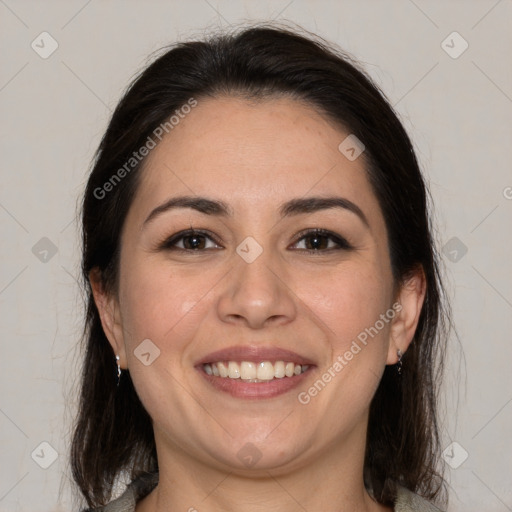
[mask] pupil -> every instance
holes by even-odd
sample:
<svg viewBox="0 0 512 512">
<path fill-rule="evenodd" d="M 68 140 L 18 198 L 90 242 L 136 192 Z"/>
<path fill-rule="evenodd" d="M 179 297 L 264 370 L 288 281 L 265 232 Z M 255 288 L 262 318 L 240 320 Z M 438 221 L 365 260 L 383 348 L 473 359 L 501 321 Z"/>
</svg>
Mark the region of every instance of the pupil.
<svg viewBox="0 0 512 512">
<path fill-rule="evenodd" d="M 196 249 L 201 248 L 201 238 L 203 238 L 199 235 L 192 235 L 184 239 L 189 241 L 189 243 L 184 245 L 188 246 L 190 246 L 185 248 L 189 249 Z"/>
<path fill-rule="evenodd" d="M 315 236 L 311 236 L 309 239 L 312 243 L 308 244 L 310 245 L 310 249 L 319 249 L 323 245 L 320 240 L 326 238 L 320 235 L 313 235 Z"/>
</svg>

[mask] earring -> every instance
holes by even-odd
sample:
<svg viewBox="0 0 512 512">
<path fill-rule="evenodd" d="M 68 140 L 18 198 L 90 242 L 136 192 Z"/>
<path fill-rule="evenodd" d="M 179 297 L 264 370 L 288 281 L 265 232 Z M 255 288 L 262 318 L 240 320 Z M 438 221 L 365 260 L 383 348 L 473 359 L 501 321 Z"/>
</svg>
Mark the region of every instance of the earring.
<svg viewBox="0 0 512 512">
<path fill-rule="evenodd" d="M 397 367 L 397 371 L 400 376 L 402 372 L 402 357 L 403 355 L 400 349 L 398 349 L 397 352 L 398 358 Z"/>
<path fill-rule="evenodd" d="M 120 358 L 120 356 L 116 354 L 117 373 L 117 387 L 119 387 L 121 374 L 122 372 L 119 362 Z"/>
</svg>

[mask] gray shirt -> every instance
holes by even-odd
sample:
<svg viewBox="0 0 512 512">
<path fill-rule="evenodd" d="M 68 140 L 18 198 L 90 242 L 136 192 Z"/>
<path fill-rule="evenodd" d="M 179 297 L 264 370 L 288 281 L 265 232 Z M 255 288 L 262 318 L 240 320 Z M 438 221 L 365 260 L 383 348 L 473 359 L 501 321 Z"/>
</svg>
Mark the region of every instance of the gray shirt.
<svg viewBox="0 0 512 512">
<path fill-rule="evenodd" d="M 158 482 L 158 473 L 144 475 L 133 481 L 126 489 L 122 495 L 105 506 L 97 509 L 90 509 L 83 512 L 135 512 L 135 507 L 137 502 L 149 494 L 156 486 Z M 394 506 L 394 512 L 443 512 L 427 500 L 403 487 L 398 487 L 397 497 Z"/>
</svg>

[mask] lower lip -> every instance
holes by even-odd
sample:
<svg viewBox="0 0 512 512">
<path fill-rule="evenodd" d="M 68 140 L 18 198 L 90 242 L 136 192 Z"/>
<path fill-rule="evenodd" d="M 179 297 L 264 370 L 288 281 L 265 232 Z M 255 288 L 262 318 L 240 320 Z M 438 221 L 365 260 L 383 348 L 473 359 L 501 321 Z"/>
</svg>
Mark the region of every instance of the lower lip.
<svg viewBox="0 0 512 512">
<path fill-rule="evenodd" d="M 303 380 L 308 377 L 312 367 L 310 366 L 305 372 L 291 377 L 275 378 L 267 382 L 253 383 L 245 382 L 239 378 L 237 379 L 225 378 L 208 375 L 201 367 L 198 370 L 206 381 L 218 390 L 227 393 L 236 398 L 253 399 L 259 399 L 272 398 L 283 394 L 290 391 L 300 385 Z"/>
</svg>

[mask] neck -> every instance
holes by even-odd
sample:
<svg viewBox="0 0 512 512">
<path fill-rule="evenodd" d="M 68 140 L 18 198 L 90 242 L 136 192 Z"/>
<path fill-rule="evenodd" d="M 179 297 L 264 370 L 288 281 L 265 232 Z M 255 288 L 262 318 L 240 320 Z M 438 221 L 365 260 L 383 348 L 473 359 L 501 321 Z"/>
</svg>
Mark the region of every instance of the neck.
<svg viewBox="0 0 512 512">
<path fill-rule="evenodd" d="M 159 483 L 152 493 L 138 503 L 135 512 L 173 512 L 177 511 L 200 512 L 235 512 L 242 509 L 246 512 L 294 512 L 298 510 L 334 510 L 338 512 L 381 512 L 393 510 L 374 502 L 364 487 L 363 474 L 365 436 L 360 429 L 356 439 L 344 440 L 343 444 L 326 447 L 324 453 L 318 454 L 291 469 L 287 467 L 236 472 L 229 468 L 223 470 L 217 466 L 209 465 L 192 458 L 175 446 L 163 451 L 168 456 L 161 456 L 163 443 L 156 434 L 159 457 Z"/>
</svg>

